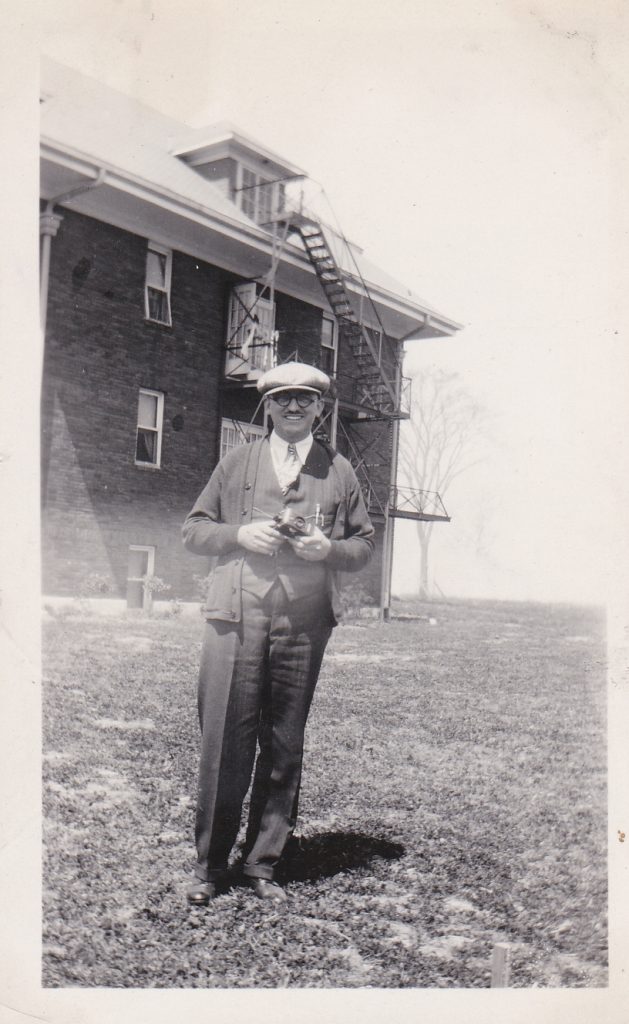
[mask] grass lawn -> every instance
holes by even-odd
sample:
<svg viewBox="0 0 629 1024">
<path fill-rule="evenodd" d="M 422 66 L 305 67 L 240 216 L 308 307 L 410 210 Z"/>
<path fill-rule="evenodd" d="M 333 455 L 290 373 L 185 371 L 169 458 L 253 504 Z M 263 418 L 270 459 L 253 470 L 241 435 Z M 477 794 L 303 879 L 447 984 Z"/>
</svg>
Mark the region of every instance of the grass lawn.
<svg viewBox="0 0 629 1024">
<path fill-rule="evenodd" d="M 450 602 L 403 608 L 436 618 L 355 622 L 337 628 L 328 650 L 309 722 L 299 824 L 285 869 L 290 899 L 286 909 L 269 909 L 239 884 L 204 909 L 188 909 L 183 892 L 194 861 L 192 837 L 198 749 L 196 682 L 202 623 L 196 619 L 57 617 L 45 622 L 44 986 L 173 987 L 488 987 L 493 943 L 511 944 L 511 986 L 606 986 L 606 781 L 604 623 L 601 612 L 576 607 L 478 602 Z"/>
</svg>

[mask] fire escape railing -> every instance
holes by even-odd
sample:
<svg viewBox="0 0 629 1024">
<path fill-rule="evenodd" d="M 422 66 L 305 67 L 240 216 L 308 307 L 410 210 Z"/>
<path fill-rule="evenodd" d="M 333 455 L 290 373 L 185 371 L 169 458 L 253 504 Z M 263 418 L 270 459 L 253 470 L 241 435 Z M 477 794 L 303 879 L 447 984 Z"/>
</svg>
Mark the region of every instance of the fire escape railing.
<svg viewBox="0 0 629 1024">
<path fill-rule="evenodd" d="M 427 521 L 451 521 L 443 502 L 438 492 L 399 486 L 391 486 L 389 496 L 389 514 L 395 517 Z"/>
<path fill-rule="evenodd" d="M 271 346 L 273 362 L 277 359 L 277 331 L 267 340 L 257 328 L 259 320 L 254 308 L 267 293 L 273 301 L 275 275 L 284 245 L 291 232 L 298 234 L 337 321 L 340 337 L 347 340 L 359 369 L 359 376 L 351 376 L 351 403 L 391 419 L 410 416 L 411 379 L 403 376 L 400 354 L 387 337 L 376 307 L 347 239 L 338 232 L 355 267 L 355 273 L 341 269 L 318 216 L 305 212 L 302 199 L 294 209 L 284 200 L 282 207 L 265 226 L 273 229 L 273 251 L 270 271 L 259 281 L 261 288 L 250 308 L 241 303 L 242 313 L 226 345 L 227 351 L 239 350 L 244 363 L 248 362 L 248 349 Z M 451 521 L 439 493 L 394 485 L 388 487 L 386 497 L 381 498 L 370 476 L 366 462 L 340 417 L 337 422 L 345 437 L 353 467 L 358 476 L 368 509 L 380 515 L 426 521 Z M 369 303 L 379 327 L 374 340 L 371 329 L 356 315 L 348 290 L 349 282 Z M 248 322 L 251 332 L 246 355 L 236 341 L 242 326 Z M 337 382 L 348 375 L 334 373 Z"/>
<path fill-rule="evenodd" d="M 338 425 L 346 441 L 350 455 L 350 461 L 359 480 L 367 508 L 371 512 L 375 512 L 383 516 L 386 516 L 386 501 L 381 500 L 375 488 L 362 454 L 358 449 L 342 420 L 339 418 Z"/>
<path fill-rule="evenodd" d="M 285 231 L 298 234 L 329 303 L 338 325 L 340 338 L 346 340 L 354 356 L 359 372 L 357 383 L 365 403 L 384 414 L 394 416 L 399 415 L 403 391 L 400 356 L 387 337 L 374 302 L 347 240 L 341 236 L 355 266 L 355 271 L 349 272 L 341 268 L 335 256 L 324 227 L 317 216 L 304 210 L 301 204 L 294 210 L 288 205 L 273 218 L 273 223 Z M 379 325 L 378 337 L 375 341 L 371 331 L 356 313 L 348 289 L 349 280 L 358 284 L 360 292 L 372 308 L 374 318 Z"/>
</svg>

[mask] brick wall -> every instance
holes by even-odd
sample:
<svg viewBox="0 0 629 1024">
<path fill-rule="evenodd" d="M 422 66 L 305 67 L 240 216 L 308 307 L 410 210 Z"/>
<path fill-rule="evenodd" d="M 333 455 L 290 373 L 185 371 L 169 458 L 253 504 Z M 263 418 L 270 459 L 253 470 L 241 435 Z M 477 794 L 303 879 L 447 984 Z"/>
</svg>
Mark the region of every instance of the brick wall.
<svg viewBox="0 0 629 1024">
<path fill-rule="evenodd" d="M 185 554 L 178 539 L 181 523 L 216 462 L 220 416 L 218 385 L 220 379 L 226 300 L 233 277 L 176 251 L 172 256 L 172 328 L 144 322 L 144 283 L 147 240 L 66 210 L 52 250 L 42 409 L 44 530 L 44 592 L 63 594 L 83 592 L 86 574 L 94 571 L 111 577 L 119 594 L 125 593 L 128 544 L 156 545 L 155 573 L 173 583 L 172 596 L 189 596 L 191 568 L 200 561 Z M 138 394 L 140 386 L 165 393 L 161 469 L 139 468 L 134 464 Z"/>
<path fill-rule="evenodd" d="M 357 574 L 349 573 L 340 573 L 340 584 L 342 588 L 348 588 L 350 592 L 354 589 L 367 593 L 376 605 L 379 601 L 380 597 L 384 527 L 382 522 L 374 522 L 376 534 L 374 555 L 368 565 Z"/>
<path fill-rule="evenodd" d="M 339 428 L 338 448 L 350 458 L 350 441 L 361 455 L 362 468 L 358 472 L 360 482 L 366 486 L 366 473 L 372 486 L 372 511 L 377 511 L 377 503 L 374 499 L 374 495 L 383 506 L 387 502 L 390 482 L 391 448 L 391 424 L 389 420 L 366 421 L 350 421 L 344 420 L 346 431 L 350 438 Z"/>
<path fill-rule="evenodd" d="M 173 252 L 171 296 L 172 328 L 144 321 L 144 291 L 147 239 L 66 210 L 52 248 L 42 406 L 43 590 L 49 594 L 68 595 L 85 594 L 87 579 L 93 572 L 109 577 L 117 596 L 125 595 L 129 545 L 150 545 L 156 548 L 155 573 L 172 585 L 167 597 L 194 598 L 193 574 L 205 572 L 206 562 L 185 552 L 180 541 L 181 523 L 208 478 L 218 459 L 221 416 L 250 421 L 259 398 L 255 389 L 231 390 L 220 388 L 228 297 L 236 276 L 181 253 Z M 276 295 L 276 327 L 280 331 L 279 356 L 284 360 L 297 348 L 301 361 L 319 361 L 322 311 L 284 295 Z M 164 421 L 160 469 L 135 466 L 138 393 L 141 387 L 164 393 Z M 377 596 L 379 559 L 360 578 Z"/>
</svg>

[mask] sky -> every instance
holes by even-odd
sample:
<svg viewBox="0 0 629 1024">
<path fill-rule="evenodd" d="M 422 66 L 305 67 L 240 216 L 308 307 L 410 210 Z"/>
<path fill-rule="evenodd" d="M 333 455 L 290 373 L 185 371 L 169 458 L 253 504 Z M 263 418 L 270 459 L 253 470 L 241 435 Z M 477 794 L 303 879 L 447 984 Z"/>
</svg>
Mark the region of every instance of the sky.
<svg viewBox="0 0 629 1024">
<path fill-rule="evenodd" d="M 618 564 L 627 555 L 624 408 L 629 374 L 621 270 L 620 146 L 628 91 L 621 41 L 629 20 L 622 4 L 551 0 L 488 3 L 391 0 L 385 5 L 359 0 L 243 0 L 184 0 L 176 5 L 159 0 L 55 0 L 41 8 L 41 39 L 46 53 L 195 127 L 228 119 L 304 169 L 322 186 L 344 231 L 372 259 L 465 328 L 453 338 L 409 344 L 405 370 L 411 376 L 432 365 L 460 374 L 462 384 L 486 410 L 489 434 L 479 447 L 479 461 L 444 497 L 453 522 L 436 527 L 430 556 L 435 580 L 445 596 L 600 602 L 618 585 Z M 414 524 L 397 522 L 393 585 L 398 593 L 412 593 L 417 587 L 419 560 Z"/>
</svg>

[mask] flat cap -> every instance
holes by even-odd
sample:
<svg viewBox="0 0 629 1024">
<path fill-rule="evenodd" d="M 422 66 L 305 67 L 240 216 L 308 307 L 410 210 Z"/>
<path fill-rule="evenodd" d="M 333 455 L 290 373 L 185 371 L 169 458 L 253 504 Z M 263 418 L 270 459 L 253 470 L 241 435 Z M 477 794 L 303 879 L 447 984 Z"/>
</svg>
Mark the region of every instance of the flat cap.
<svg viewBox="0 0 629 1024">
<path fill-rule="evenodd" d="M 283 391 L 301 390 L 322 395 L 326 393 L 330 386 L 330 378 L 323 371 L 309 364 L 297 362 L 286 362 L 265 372 L 259 379 L 257 383 L 257 389 L 265 397 Z"/>
</svg>

